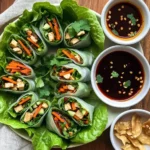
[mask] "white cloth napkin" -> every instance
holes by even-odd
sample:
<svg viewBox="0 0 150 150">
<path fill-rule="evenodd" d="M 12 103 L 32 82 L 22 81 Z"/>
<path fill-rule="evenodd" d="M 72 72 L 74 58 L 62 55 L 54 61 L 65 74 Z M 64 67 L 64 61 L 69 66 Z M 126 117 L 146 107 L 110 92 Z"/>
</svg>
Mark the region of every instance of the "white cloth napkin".
<svg viewBox="0 0 150 150">
<path fill-rule="evenodd" d="M 25 140 L 16 134 L 12 131 L 7 126 L 0 124 L 0 150 L 33 150 L 31 142 L 29 142 Z M 48 1 L 52 3 L 52 4 L 56 4 L 60 3 L 61 0 L 16 0 L 12 6 L 10 6 L 7 10 L 0 14 L 0 29 L 2 33 L 3 27 L 9 22 L 18 16 L 22 14 L 22 12 L 26 9 L 30 10 L 32 7 L 33 3 L 40 1 Z"/>
</svg>

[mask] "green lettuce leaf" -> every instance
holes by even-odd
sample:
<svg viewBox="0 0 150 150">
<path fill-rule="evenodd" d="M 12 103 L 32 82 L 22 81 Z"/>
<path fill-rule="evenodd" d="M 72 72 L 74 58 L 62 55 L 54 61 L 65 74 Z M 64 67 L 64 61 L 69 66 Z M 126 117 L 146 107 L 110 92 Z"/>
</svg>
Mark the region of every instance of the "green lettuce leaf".
<svg viewBox="0 0 150 150">
<path fill-rule="evenodd" d="M 67 19 L 71 19 L 69 20 L 74 21 L 84 19 L 86 18 L 88 21 L 90 25 L 91 29 L 90 33 L 94 44 L 89 47 L 88 49 L 90 49 L 95 56 L 96 57 L 104 48 L 104 43 L 105 37 L 102 29 L 100 25 L 94 12 L 87 8 L 79 6 L 76 1 L 72 0 L 64 0 L 61 2 L 61 6 L 63 10 L 63 18 L 67 20 Z"/>
<path fill-rule="evenodd" d="M 77 143 L 87 143 L 91 142 L 95 140 L 101 135 L 105 128 L 107 123 L 108 117 L 107 119 L 108 114 L 106 105 L 102 103 L 100 104 L 97 105 L 99 106 L 96 106 L 93 117 L 93 122 L 92 126 L 82 129 L 73 139 L 71 139 L 72 142 Z"/>
<path fill-rule="evenodd" d="M 68 143 L 60 137 L 57 135 L 53 133 L 48 131 L 45 127 L 40 127 L 42 128 L 37 129 L 33 136 L 32 140 L 33 148 L 36 150 L 49 150 L 54 147 L 59 147 L 63 149 L 66 149 L 68 147 Z"/>
</svg>

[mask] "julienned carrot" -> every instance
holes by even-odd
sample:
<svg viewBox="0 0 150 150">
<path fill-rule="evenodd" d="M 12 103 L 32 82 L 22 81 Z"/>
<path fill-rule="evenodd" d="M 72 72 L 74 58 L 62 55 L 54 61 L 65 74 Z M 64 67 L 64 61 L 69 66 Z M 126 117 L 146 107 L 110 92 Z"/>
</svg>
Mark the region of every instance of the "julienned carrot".
<svg viewBox="0 0 150 150">
<path fill-rule="evenodd" d="M 69 128 L 69 126 L 67 122 L 66 121 L 65 125 L 68 130 Z"/>
<path fill-rule="evenodd" d="M 14 66 L 6 66 L 6 69 L 20 69 L 20 67 Z"/>
<path fill-rule="evenodd" d="M 9 72 L 11 73 L 15 73 L 20 71 L 18 70 L 16 70 L 14 69 Z"/>
<path fill-rule="evenodd" d="M 59 90 L 60 93 L 64 93 L 65 91 L 65 89 L 61 88 Z"/>
<path fill-rule="evenodd" d="M 18 40 L 19 43 L 26 53 L 30 56 L 31 56 L 31 51 L 25 46 L 21 40 Z"/>
<path fill-rule="evenodd" d="M 11 79 L 6 77 L 2 77 L 3 80 L 16 84 L 17 84 L 17 82 Z"/>
<path fill-rule="evenodd" d="M 65 72 L 61 72 L 60 71 L 59 76 L 63 76 L 67 74 L 70 74 L 74 72 L 74 69 L 70 69 L 70 70 Z"/>
<path fill-rule="evenodd" d="M 74 110 L 76 110 L 75 102 L 72 102 L 71 104 L 72 110 L 76 111 Z"/>
<path fill-rule="evenodd" d="M 56 18 L 53 18 L 54 28 L 56 36 L 56 39 L 59 40 L 61 39 L 60 31 L 59 30 L 59 26 L 57 22 Z"/>
<path fill-rule="evenodd" d="M 25 69 L 23 70 L 18 71 L 24 74 L 28 75 L 31 71 L 27 69 Z"/>
<path fill-rule="evenodd" d="M 37 118 L 36 117 L 40 111 L 41 107 L 42 109 L 42 104 L 40 104 L 35 110 L 34 115 L 33 113 L 33 118 Z"/>
<path fill-rule="evenodd" d="M 65 50 L 62 50 L 62 51 L 67 57 L 71 59 L 75 59 L 74 55 L 72 55 L 69 51 Z"/>
<path fill-rule="evenodd" d="M 39 44 L 35 43 L 31 38 L 27 37 L 27 40 L 30 42 L 38 48 L 40 47 Z"/>
<path fill-rule="evenodd" d="M 85 123 L 83 124 L 88 124 L 90 122 L 87 120 L 83 122 Z"/>
<path fill-rule="evenodd" d="M 8 67 L 18 67 L 25 68 L 29 69 L 29 68 L 22 64 L 16 61 L 12 61 L 7 65 L 6 69 Z"/>
<path fill-rule="evenodd" d="M 47 21 L 52 31 L 54 31 L 54 29 L 52 24 L 47 18 Z"/>
<path fill-rule="evenodd" d="M 19 105 L 21 105 L 30 100 L 31 100 L 31 97 L 26 97 L 28 98 L 23 98 L 19 103 Z"/>
<path fill-rule="evenodd" d="M 74 117 L 73 115 L 74 119 L 79 120 L 81 119 L 77 116 L 75 114 Z"/>
<path fill-rule="evenodd" d="M 62 119 L 58 113 L 53 111 L 52 114 L 53 115 L 57 118 L 62 122 L 66 122 L 65 121 L 63 118 Z"/>
<path fill-rule="evenodd" d="M 55 119 L 53 120 L 58 121 L 58 118 L 56 117 L 53 118 Z"/>
</svg>

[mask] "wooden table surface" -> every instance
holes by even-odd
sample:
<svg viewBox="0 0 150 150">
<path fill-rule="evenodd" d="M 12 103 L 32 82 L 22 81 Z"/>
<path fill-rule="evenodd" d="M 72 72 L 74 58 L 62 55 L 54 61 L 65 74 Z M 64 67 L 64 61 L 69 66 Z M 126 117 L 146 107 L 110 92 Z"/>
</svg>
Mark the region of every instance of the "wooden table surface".
<svg viewBox="0 0 150 150">
<path fill-rule="evenodd" d="M 77 148 L 73 148 L 72 150 L 113 150 L 113 148 L 110 142 L 109 135 L 109 129 L 103 133 L 101 137 L 100 137 L 95 141 L 91 143 L 85 145 Z M 78 0 L 80 5 L 82 5 L 92 9 L 99 13 L 101 13 L 103 7 L 106 3 L 109 0 Z M 143 46 L 144 53 L 148 61 L 150 62 L 150 32 L 141 43 L 142 43 L 142 48 Z M 133 107 L 133 108 L 137 108 L 149 110 L 150 112 L 150 92 L 149 92 L 142 102 Z M 0 0 L 0 13 L 1 13 L 11 5 L 14 1 L 15 0 Z M 150 0 L 144 0 L 145 2 L 148 6 L 150 9 Z"/>
</svg>

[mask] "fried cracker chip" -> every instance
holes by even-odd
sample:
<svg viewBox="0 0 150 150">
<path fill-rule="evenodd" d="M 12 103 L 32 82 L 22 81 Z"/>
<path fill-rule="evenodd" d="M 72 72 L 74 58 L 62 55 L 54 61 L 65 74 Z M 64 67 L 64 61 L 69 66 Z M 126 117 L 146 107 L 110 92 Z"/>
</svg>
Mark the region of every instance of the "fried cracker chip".
<svg viewBox="0 0 150 150">
<path fill-rule="evenodd" d="M 132 136 L 133 138 L 137 138 L 142 132 L 142 126 L 141 117 L 136 114 L 132 116 L 131 124 L 132 130 Z"/>
<path fill-rule="evenodd" d="M 127 144 L 123 146 L 122 149 L 123 150 L 139 150 L 139 149 L 135 147 L 130 144 Z"/>
<path fill-rule="evenodd" d="M 115 133 L 115 136 L 122 141 L 123 145 L 126 145 L 127 143 L 131 143 L 130 142 L 125 135 L 119 135 L 119 133 Z"/>
<path fill-rule="evenodd" d="M 128 122 L 119 122 L 115 125 L 114 130 L 118 132 L 116 133 L 119 133 L 121 135 L 126 134 L 126 131 L 131 128 L 131 124 L 129 120 Z"/>
<path fill-rule="evenodd" d="M 149 120 L 143 123 L 143 129 L 144 133 L 148 136 L 150 136 L 150 118 Z"/>
<path fill-rule="evenodd" d="M 142 144 L 150 145 L 150 137 L 146 135 L 146 134 L 142 132 L 140 136 L 139 135 L 138 139 Z"/>
<path fill-rule="evenodd" d="M 129 137 L 128 136 L 129 141 L 133 144 L 132 145 L 140 150 L 146 150 L 144 146 L 145 145 L 143 145 L 136 139 L 132 139 Z"/>
</svg>

